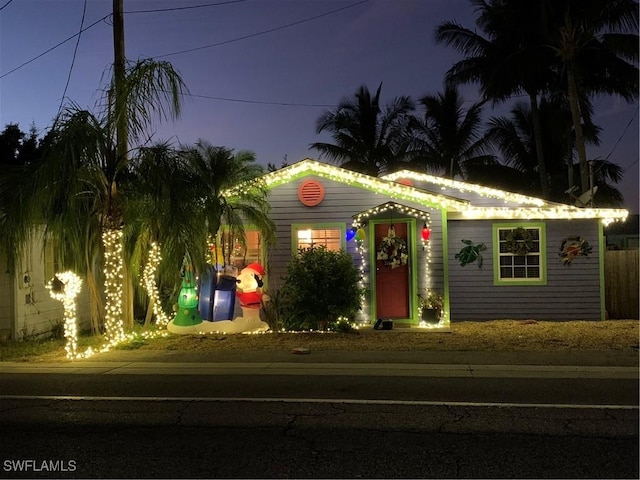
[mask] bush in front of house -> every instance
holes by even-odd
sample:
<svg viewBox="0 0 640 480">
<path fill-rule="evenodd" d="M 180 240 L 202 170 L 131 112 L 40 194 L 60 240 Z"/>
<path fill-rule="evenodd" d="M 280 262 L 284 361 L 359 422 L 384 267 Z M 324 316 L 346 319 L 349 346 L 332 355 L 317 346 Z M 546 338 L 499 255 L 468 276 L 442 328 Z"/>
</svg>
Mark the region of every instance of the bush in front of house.
<svg viewBox="0 0 640 480">
<path fill-rule="evenodd" d="M 289 330 L 324 329 L 331 327 L 340 316 L 352 319 L 361 308 L 362 290 L 359 286 L 360 275 L 353 263 L 352 257 L 343 250 L 337 252 L 327 250 L 324 246 L 299 249 L 299 255 L 291 260 L 287 266 L 287 274 L 280 291 L 283 303 L 283 327 Z"/>
</svg>

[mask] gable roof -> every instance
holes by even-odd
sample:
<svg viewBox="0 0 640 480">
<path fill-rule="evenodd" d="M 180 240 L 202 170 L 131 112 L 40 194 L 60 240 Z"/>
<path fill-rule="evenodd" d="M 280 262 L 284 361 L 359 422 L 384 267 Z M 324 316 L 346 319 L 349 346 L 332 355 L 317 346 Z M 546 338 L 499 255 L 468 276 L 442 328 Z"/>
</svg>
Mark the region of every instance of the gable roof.
<svg viewBox="0 0 640 480">
<path fill-rule="evenodd" d="M 444 209 L 452 219 L 601 219 L 606 225 L 612 221 L 627 219 L 628 211 L 623 209 L 597 208 L 582 208 L 548 201 L 515 193 L 405 170 L 380 177 L 374 177 L 307 158 L 293 164 L 262 176 L 258 180 L 265 188 L 270 189 L 308 175 L 312 175 L 386 195 L 396 200 L 406 200 L 426 206 Z M 483 197 L 501 199 L 504 206 L 492 206 L 474 205 L 472 201 L 455 196 L 466 192 L 472 192 Z M 436 191 L 399 183 L 403 179 L 411 179 L 433 185 Z"/>
</svg>

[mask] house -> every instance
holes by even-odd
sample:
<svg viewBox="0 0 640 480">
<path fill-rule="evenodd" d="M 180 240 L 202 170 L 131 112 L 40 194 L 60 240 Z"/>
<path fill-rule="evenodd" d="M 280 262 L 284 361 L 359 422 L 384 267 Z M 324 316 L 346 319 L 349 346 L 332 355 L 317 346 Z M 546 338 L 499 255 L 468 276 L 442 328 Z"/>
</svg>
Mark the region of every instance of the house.
<svg viewBox="0 0 640 480">
<path fill-rule="evenodd" d="M 541 199 L 410 171 L 401 171 L 380 177 L 372 177 L 309 159 L 264 175 L 261 179 L 269 192 L 270 214 L 276 226 L 277 244 L 266 251 L 257 232 L 248 229 L 248 251 L 240 254 L 244 262 L 260 262 L 267 267 L 266 288 L 273 293 L 281 284 L 289 261 L 299 248 L 322 245 L 332 250 L 346 249 L 362 273 L 362 282 L 367 291 L 359 322 L 370 324 L 379 318 L 393 319 L 396 325 L 416 326 L 420 323 L 419 292 L 435 291 L 444 298 L 443 314 L 438 326 L 447 329 L 450 322 L 493 319 L 596 320 L 605 318 L 603 274 L 603 224 L 627 218 L 627 210 L 584 208 L 549 202 Z"/>
<path fill-rule="evenodd" d="M 45 285 L 57 274 L 52 248 L 43 248 L 43 236 L 35 234 L 19 262 L 17 271 L 14 275 L 7 270 L 7 262 L 5 258 L 0 258 L 0 339 L 22 340 L 44 336 L 50 336 L 55 331 L 64 327 L 64 311 L 62 302 L 52 299 Z M 88 292 L 85 285 L 78 299 L 78 329 L 88 328 L 90 324 L 90 308 Z"/>
</svg>

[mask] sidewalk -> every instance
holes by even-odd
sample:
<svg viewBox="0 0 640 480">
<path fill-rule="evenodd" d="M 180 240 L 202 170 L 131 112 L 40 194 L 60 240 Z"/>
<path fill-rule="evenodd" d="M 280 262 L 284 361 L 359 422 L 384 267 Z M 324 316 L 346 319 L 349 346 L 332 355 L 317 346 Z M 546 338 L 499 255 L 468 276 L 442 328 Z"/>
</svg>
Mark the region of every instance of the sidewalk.
<svg viewBox="0 0 640 480">
<path fill-rule="evenodd" d="M 295 354 L 288 350 L 214 351 L 205 352 L 137 350 L 115 350 L 98 354 L 86 360 L 88 362 L 146 362 L 172 363 L 269 363 L 273 362 L 296 363 L 360 363 L 385 364 L 507 365 L 530 365 L 567 366 L 571 365 L 592 366 L 617 366 L 638 367 L 640 357 L 637 352 L 609 351 L 554 351 L 550 352 L 486 351 L 342 351 L 311 350 L 308 354 Z"/>
<path fill-rule="evenodd" d="M 117 363 L 121 364 L 136 363 L 179 364 L 275 364 L 280 363 L 305 365 L 310 364 L 369 364 L 378 368 L 390 365 L 438 365 L 529 366 L 634 367 L 638 369 L 640 357 L 637 352 L 621 351 L 561 351 L 539 352 L 512 351 L 342 351 L 312 350 L 305 354 L 295 354 L 291 350 L 273 350 L 186 351 L 154 350 L 115 350 L 97 354 L 85 360 L 53 362 L 0 362 L 0 371 L 6 371 L 10 365 L 20 365 L 36 369 L 51 365 L 57 365 L 69 367 L 84 365 Z"/>
</svg>

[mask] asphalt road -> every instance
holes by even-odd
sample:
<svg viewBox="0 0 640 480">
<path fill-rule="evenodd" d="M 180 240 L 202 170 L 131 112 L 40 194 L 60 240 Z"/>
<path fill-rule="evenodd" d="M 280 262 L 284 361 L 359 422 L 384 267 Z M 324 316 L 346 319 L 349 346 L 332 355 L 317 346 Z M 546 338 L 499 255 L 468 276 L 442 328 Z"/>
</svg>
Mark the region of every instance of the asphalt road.
<svg viewBox="0 0 640 480">
<path fill-rule="evenodd" d="M 532 478 L 638 478 L 638 367 L 517 366 L 445 365 L 312 364 L 148 364 L 144 362 L 89 362 L 58 365 L 0 365 L 0 476 L 4 478 Z"/>
</svg>

